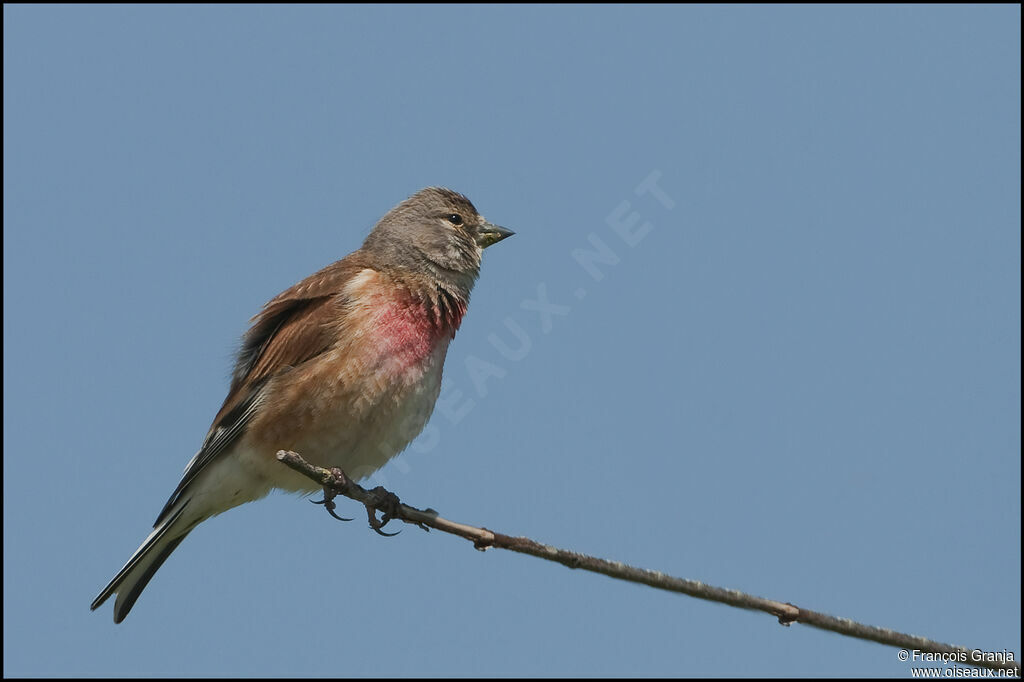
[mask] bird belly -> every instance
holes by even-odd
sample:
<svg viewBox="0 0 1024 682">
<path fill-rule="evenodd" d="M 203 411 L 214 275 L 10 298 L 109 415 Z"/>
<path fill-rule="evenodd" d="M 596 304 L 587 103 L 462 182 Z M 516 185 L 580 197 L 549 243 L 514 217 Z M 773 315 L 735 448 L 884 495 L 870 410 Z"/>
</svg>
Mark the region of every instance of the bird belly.
<svg viewBox="0 0 1024 682">
<path fill-rule="evenodd" d="M 405 448 L 420 432 L 431 415 L 441 387 L 443 365 L 450 338 L 441 338 L 427 352 L 414 359 L 391 348 L 380 348 L 374 353 L 337 349 L 316 366 L 298 370 L 309 374 L 300 381 L 291 382 L 268 399 L 274 419 L 261 419 L 246 436 L 256 445 L 239 449 L 249 461 L 245 465 L 254 469 L 274 487 L 292 491 L 314 491 L 318 488 L 314 482 L 288 469 L 273 457 L 278 450 L 293 450 L 313 464 L 325 467 L 340 467 L 355 481 L 366 478 Z"/>
<path fill-rule="evenodd" d="M 356 413 L 357 428 L 342 428 L 334 432 L 334 438 L 328 436 L 329 447 L 314 448 L 326 463 L 321 466 L 340 467 L 354 480 L 361 480 L 369 476 L 402 451 L 418 436 L 429 419 L 440 391 L 444 361 L 448 345 L 446 341 L 440 344 L 421 362 L 405 366 L 399 361 L 393 372 L 385 370 L 381 375 L 389 377 L 356 398 L 356 403 L 362 403 Z M 343 423 L 353 416 L 343 411 L 336 415 L 337 423 Z"/>
</svg>

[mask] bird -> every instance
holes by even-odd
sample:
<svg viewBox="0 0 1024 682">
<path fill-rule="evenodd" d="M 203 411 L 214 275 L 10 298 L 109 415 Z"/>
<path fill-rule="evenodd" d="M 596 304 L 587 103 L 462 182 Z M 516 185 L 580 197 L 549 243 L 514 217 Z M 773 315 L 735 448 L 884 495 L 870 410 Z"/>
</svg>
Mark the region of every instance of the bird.
<svg viewBox="0 0 1024 682">
<path fill-rule="evenodd" d="M 317 491 L 315 483 L 278 462 L 275 454 L 282 449 L 298 452 L 309 462 L 326 468 L 339 467 L 353 480 L 363 480 L 403 450 L 424 428 L 438 398 L 446 352 L 466 313 L 470 295 L 480 271 L 483 250 L 515 233 L 485 220 L 465 195 L 441 187 L 426 187 L 395 206 L 378 221 L 358 250 L 309 276 L 268 301 L 252 319 L 238 349 L 228 393 L 205 438 L 155 522 L 152 532 L 90 605 L 94 611 L 115 593 L 114 623 L 122 623 L 157 570 L 195 527 L 205 520 L 244 503 L 260 499 L 274 489 L 307 494 Z"/>
</svg>

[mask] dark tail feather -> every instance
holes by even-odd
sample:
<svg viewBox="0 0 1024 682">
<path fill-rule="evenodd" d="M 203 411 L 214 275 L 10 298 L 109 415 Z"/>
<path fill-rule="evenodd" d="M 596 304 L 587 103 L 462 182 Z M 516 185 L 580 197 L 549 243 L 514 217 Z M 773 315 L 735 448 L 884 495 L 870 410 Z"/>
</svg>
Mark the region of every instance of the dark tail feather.
<svg viewBox="0 0 1024 682">
<path fill-rule="evenodd" d="M 123 621 L 146 586 L 156 572 L 192 529 L 195 524 L 184 530 L 177 528 L 172 531 L 188 503 L 187 499 L 181 507 L 161 523 L 91 604 L 92 611 L 104 603 L 112 594 L 117 593 L 114 610 L 114 620 L 117 624 Z"/>
<path fill-rule="evenodd" d="M 145 568 L 127 590 L 120 591 L 115 602 L 114 613 L 114 622 L 119 623 L 123 621 L 148 583 L 156 572 L 170 555 L 187 536 L 187 533 L 172 540 L 156 554 L 152 558 Z"/>
</svg>

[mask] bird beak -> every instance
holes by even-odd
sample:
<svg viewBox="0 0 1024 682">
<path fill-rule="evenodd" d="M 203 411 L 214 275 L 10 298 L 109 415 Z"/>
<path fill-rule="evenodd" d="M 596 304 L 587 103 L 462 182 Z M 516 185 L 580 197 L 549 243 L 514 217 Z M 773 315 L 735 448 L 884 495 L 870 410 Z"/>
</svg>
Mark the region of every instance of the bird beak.
<svg viewBox="0 0 1024 682">
<path fill-rule="evenodd" d="M 514 234 L 514 232 L 505 228 L 495 225 L 486 221 L 477 229 L 476 242 L 482 249 L 492 245 Z"/>
</svg>

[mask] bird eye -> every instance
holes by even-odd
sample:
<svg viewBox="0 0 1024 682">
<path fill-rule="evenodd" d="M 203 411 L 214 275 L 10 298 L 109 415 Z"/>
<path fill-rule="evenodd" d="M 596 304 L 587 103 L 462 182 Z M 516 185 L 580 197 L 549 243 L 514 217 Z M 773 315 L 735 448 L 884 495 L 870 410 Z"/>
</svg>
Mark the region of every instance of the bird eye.
<svg viewBox="0 0 1024 682">
<path fill-rule="evenodd" d="M 454 214 L 450 214 L 446 217 L 448 221 L 454 225 L 460 225 L 463 223 L 463 219 L 460 215 L 452 213 Z"/>
</svg>

